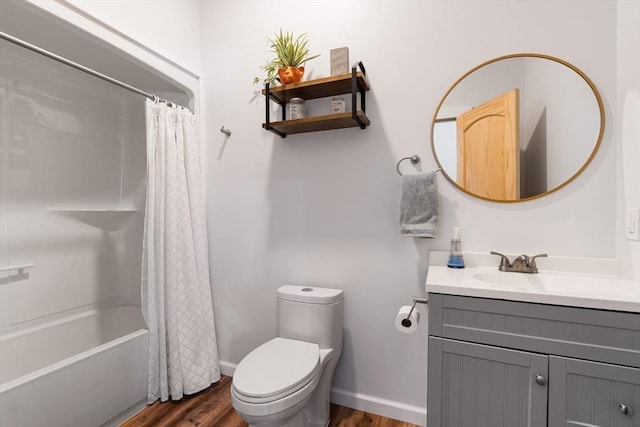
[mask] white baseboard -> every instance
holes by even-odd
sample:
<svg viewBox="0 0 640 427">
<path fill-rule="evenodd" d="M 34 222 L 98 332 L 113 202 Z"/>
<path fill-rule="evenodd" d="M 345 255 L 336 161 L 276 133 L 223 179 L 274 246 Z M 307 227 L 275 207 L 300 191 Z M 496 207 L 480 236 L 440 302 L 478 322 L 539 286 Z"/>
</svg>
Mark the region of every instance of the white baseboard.
<svg viewBox="0 0 640 427">
<path fill-rule="evenodd" d="M 331 389 L 331 402 L 339 405 L 374 414 L 422 426 L 426 426 L 426 408 L 419 407 L 359 393 L 354 393 L 342 390 Z"/>
<path fill-rule="evenodd" d="M 100 427 L 118 427 L 127 420 L 135 415 L 147 406 L 146 401 L 146 396 L 145 398 L 113 418 L 106 423 Z"/>
<path fill-rule="evenodd" d="M 426 426 L 426 408 L 414 406 L 373 396 L 331 388 L 331 402 L 339 405 L 358 410 L 422 426 Z M 238 364 L 221 361 L 221 374 L 232 377 Z"/>
<path fill-rule="evenodd" d="M 220 366 L 221 374 L 226 376 L 233 377 L 233 375 L 237 366 L 237 364 L 229 363 L 231 362 L 220 361 Z"/>
</svg>

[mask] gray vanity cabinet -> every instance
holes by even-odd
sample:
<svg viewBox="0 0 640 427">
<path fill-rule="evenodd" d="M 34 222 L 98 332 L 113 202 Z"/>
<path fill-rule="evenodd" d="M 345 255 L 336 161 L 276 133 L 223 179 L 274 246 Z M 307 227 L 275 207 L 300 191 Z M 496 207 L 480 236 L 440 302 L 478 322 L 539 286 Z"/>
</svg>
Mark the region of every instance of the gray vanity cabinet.
<svg viewBox="0 0 640 427">
<path fill-rule="evenodd" d="M 640 427 L 640 314 L 561 306 L 429 293 L 428 379 L 427 427 Z"/>
</svg>

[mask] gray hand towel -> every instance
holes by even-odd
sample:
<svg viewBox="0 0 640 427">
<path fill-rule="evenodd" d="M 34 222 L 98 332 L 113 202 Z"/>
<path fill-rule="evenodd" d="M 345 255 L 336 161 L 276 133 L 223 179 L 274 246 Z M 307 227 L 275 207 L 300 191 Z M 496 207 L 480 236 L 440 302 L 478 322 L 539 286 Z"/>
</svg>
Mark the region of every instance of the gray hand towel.
<svg viewBox="0 0 640 427">
<path fill-rule="evenodd" d="M 436 234 L 439 206 L 437 183 L 437 171 L 402 175 L 400 203 L 400 227 L 402 236 L 434 238 Z"/>
</svg>

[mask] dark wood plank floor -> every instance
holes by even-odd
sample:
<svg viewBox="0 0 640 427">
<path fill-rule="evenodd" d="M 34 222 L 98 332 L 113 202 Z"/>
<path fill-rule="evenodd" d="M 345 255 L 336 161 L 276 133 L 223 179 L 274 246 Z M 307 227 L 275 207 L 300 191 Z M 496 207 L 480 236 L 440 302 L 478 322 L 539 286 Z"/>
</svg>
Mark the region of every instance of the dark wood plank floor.
<svg viewBox="0 0 640 427">
<path fill-rule="evenodd" d="M 157 402 L 147 407 L 123 423 L 120 427 L 247 427 L 246 423 L 236 414 L 231 405 L 230 390 L 231 378 L 223 376 L 220 382 L 199 393 L 186 397 L 179 401 Z M 377 427 L 416 427 L 411 424 L 331 404 L 331 426 L 350 427 L 364 426 Z"/>
</svg>

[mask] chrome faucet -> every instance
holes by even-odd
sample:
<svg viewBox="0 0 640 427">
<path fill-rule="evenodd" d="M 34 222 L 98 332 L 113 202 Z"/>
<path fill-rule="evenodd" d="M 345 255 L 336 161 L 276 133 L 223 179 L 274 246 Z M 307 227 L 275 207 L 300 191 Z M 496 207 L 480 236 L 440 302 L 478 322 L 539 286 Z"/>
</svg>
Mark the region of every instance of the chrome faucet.
<svg viewBox="0 0 640 427">
<path fill-rule="evenodd" d="M 532 273 L 538 273 L 538 269 L 534 258 L 543 257 L 547 257 L 547 254 L 539 254 L 531 257 L 523 254 L 517 257 L 511 263 L 506 256 L 502 254 L 497 252 L 491 251 L 490 253 L 493 255 L 497 255 L 501 257 L 500 263 L 498 267 L 499 271 L 509 272 Z"/>
</svg>

